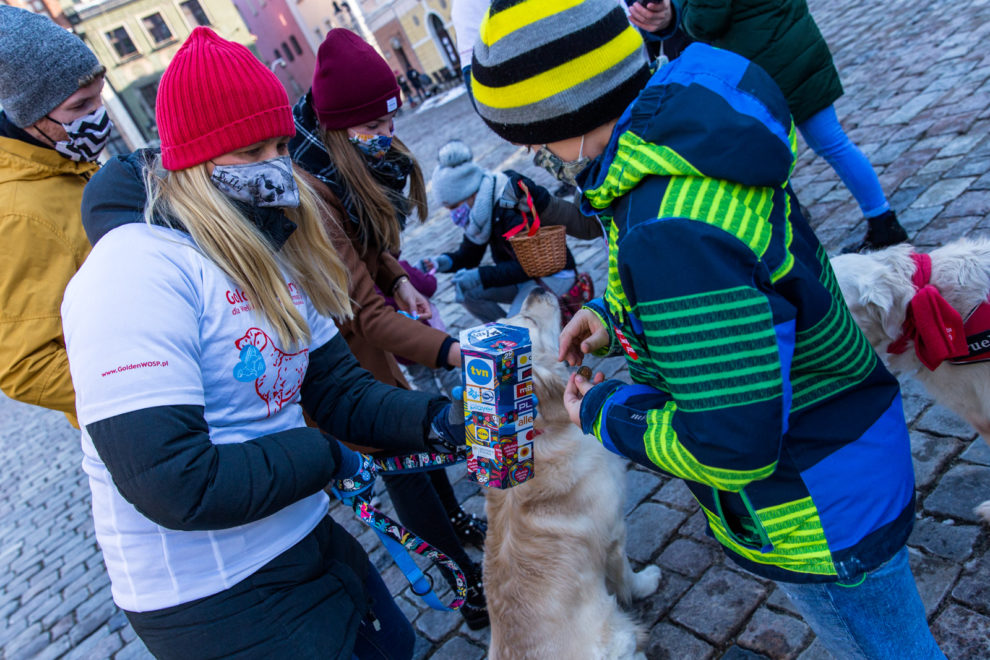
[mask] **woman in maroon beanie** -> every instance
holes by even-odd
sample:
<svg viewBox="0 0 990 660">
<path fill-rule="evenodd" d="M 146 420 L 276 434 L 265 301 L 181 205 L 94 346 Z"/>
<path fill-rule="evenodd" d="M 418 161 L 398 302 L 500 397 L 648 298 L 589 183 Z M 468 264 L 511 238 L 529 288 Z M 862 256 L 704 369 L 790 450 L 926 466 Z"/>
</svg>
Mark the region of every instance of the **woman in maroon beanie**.
<svg viewBox="0 0 990 660">
<path fill-rule="evenodd" d="M 413 288 L 406 272 L 398 262 L 400 233 L 413 209 L 422 221 L 427 217 L 426 193 L 421 169 L 403 143 L 394 134 L 393 119 L 402 103 L 397 79 L 384 59 L 354 33 L 344 29 L 330 30 L 320 47 L 311 90 L 293 108 L 297 133 L 289 145 L 292 160 L 325 185 L 320 191 L 328 203 L 342 205 L 346 212 L 344 227 L 379 290 L 398 299 L 406 287 Z M 486 530 L 485 522 L 462 510 L 444 470 L 423 473 L 382 476 L 401 523 L 449 556 L 463 569 L 468 580 L 467 600 L 459 611 L 473 630 L 489 625 L 480 565 L 472 561 L 463 548 L 467 544 L 482 547 Z M 381 322 L 376 327 L 341 324 L 341 330 L 358 360 L 382 382 L 408 388 L 395 360 L 400 333 L 406 344 L 410 343 L 405 324 L 400 331 L 398 314 L 392 324 Z M 451 337 L 439 347 L 447 360 L 431 364 L 416 355 L 404 352 L 402 356 L 429 367 L 459 367 L 459 346 Z M 421 324 L 422 348 L 433 346 L 431 336 L 445 334 Z"/>
</svg>

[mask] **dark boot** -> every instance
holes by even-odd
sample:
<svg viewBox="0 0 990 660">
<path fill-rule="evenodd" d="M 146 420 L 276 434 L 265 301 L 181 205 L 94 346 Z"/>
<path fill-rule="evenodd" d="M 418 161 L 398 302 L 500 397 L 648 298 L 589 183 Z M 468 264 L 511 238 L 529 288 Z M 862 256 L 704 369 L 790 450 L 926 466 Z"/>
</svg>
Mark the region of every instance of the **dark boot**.
<svg viewBox="0 0 990 660">
<path fill-rule="evenodd" d="M 460 509 L 456 513 L 450 516 L 450 521 L 453 527 L 457 537 L 462 546 L 471 545 L 482 551 L 487 530 L 487 522 L 483 519 L 479 518 Z"/>
<path fill-rule="evenodd" d="M 473 564 L 463 569 L 467 583 L 465 602 L 459 610 L 467 625 L 472 630 L 479 630 L 489 626 L 489 618 L 485 596 L 481 564 Z"/>
<path fill-rule="evenodd" d="M 897 219 L 896 213 L 892 210 L 888 211 L 878 216 L 867 219 L 868 223 L 867 234 L 863 241 L 857 245 L 848 248 L 843 252 L 871 252 L 908 241 L 908 235 Z"/>
</svg>

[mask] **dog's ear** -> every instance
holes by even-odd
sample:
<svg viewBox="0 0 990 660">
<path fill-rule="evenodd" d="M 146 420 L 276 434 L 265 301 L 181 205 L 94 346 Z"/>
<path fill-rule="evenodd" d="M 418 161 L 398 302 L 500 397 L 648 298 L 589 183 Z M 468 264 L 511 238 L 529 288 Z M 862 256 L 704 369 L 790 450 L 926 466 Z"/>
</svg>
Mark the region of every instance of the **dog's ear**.
<svg viewBox="0 0 990 660">
<path fill-rule="evenodd" d="M 556 348 L 561 324 L 561 316 L 558 302 L 556 297 L 541 288 L 535 288 L 527 296 L 520 311 L 521 314 L 530 318 L 537 324 L 543 346 Z"/>
</svg>

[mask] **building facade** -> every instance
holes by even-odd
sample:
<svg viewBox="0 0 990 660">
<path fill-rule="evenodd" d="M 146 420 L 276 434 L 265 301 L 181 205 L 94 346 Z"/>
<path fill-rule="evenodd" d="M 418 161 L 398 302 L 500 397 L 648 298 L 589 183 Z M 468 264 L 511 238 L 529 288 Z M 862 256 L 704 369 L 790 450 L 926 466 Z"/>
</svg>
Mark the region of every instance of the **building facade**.
<svg viewBox="0 0 990 660">
<path fill-rule="evenodd" d="M 451 0 L 361 0 L 360 7 L 366 22 L 386 60 L 394 71 L 404 73 L 411 67 L 436 79 L 459 75 L 460 70 L 455 38 L 451 22 Z"/>
<path fill-rule="evenodd" d="M 299 15 L 296 9 L 297 0 L 232 0 L 255 40 L 256 52 L 264 63 L 274 72 L 285 87 L 291 100 L 295 100 L 309 89 L 316 63 L 316 50 L 306 31 L 299 23 Z"/>
<path fill-rule="evenodd" d="M 160 78 L 175 53 L 194 28 L 201 25 L 209 26 L 224 38 L 241 43 L 254 50 L 255 40 L 230 0 L 61 0 L 64 14 L 76 33 L 81 36 L 107 70 L 104 99 L 120 135 L 110 146 L 110 152 L 120 152 L 159 143 L 155 120 L 155 101 Z"/>
</svg>

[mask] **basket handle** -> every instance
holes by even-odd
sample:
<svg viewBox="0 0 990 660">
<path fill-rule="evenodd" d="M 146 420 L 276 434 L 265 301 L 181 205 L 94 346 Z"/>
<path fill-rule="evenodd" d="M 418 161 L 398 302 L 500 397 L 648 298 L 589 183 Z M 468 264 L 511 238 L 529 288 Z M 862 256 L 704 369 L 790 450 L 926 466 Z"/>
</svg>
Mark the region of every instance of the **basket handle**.
<svg viewBox="0 0 990 660">
<path fill-rule="evenodd" d="M 520 179 L 518 183 L 519 188 L 525 193 L 527 204 L 533 217 L 533 222 L 528 231 L 528 236 L 533 236 L 539 230 L 541 223 L 539 216 L 535 208 L 531 193 L 530 192 L 527 185 Z M 523 218 L 528 222 L 525 212 L 523 212 Z"/>
</svg>

